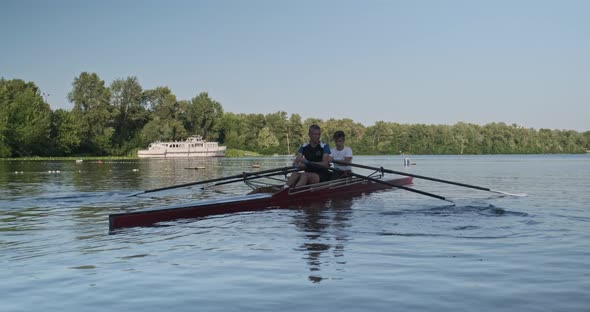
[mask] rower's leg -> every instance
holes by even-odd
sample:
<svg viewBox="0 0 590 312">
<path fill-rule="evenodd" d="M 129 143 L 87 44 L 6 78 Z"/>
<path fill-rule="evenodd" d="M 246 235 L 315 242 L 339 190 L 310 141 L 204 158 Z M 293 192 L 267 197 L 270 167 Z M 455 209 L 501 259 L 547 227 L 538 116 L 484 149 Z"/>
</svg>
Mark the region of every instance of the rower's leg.
<svg viewBox="0 0 590 312">
<path fill-rule="evenodd" d="M 307 180 L 307 184 L 315 184 L 320 182 L 320 178 L 318 174 L 316 173 L 307 173 L 308 177 Z"/>
<path fill-rule="evenodd" d="M 301 173 L 297 172 L 293 172 L 289 177 L 286 183 L 287 186 L 290 187 L 294 187 L 298 181 L 301 175 Z"/>
<path fill-rule="evenodd" d="M 309 174 L 308 172 L 303 172 L 305 173 L 302 173 L 296 185 L 297 187 L 302 186 L 308 184 L 308 180 Z"/>
</svg>

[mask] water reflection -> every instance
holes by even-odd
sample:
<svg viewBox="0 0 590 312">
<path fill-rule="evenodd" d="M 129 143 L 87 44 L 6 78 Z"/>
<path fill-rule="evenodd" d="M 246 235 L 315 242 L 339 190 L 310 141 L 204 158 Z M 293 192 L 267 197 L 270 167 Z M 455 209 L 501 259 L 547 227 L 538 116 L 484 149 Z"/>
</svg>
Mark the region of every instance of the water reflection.
<svg viewBox="0 0 590 312">
<path fill-rule="evenodd" d="M 304 233 L 305 241 L 296 249 L 305 253 L 303 259 L 305 259 L 310 272 L 308 278 L 313 283 L 320 283 L 324 278 L 321 273 L 322 264 L 327 265 L 333 263 L 344 266 L 347 262 L 343 259 L 345 250 L 345 246 L 349 238 L 345 229 L 350 226 L 349 222 L 352 215 L 352 199 L 337 199 L 321 202 L 307 203 L 302 207 L 301 214 L 297 214 L 293 223 L 297 229 Z M 332 249 L 332 255 L 327 254 Z"/>
</svg>

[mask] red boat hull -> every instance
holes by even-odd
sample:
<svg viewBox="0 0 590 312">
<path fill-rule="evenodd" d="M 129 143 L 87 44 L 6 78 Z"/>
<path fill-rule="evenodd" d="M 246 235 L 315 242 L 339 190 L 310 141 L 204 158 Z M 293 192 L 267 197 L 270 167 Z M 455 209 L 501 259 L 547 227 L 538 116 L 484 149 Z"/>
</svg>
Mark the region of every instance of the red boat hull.
<svg viewBox="0 0 590 312">
<path fill-rule="evenodd" d="M 109 215 L 109 227 L 111 231 L 119 228 L 145 226 L 150 226 L 160 222 L 191 218 L 197 218 L 223 214 L 252 211 L 274 208 L 285 208 L 292 205 L 338 198 L 349 198 L 368 193 L 394 188 L 389 185 L 363 180 L 348 180 L 344 179 L 296 189 L 285 189 L 273 194 L 254 194 L 219 200 L 203 201 L 192 204 L 158 209 L 119 213 Z M 412 184 L 412 176 L 386 181 L 395 185 L 407 185 Z"/>
</svg>

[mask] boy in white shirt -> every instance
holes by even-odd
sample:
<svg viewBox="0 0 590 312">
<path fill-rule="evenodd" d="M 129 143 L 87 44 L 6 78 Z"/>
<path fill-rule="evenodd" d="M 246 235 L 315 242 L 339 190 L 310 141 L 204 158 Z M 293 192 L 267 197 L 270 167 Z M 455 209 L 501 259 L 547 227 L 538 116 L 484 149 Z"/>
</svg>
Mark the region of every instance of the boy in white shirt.
<svg viewBox="0 0 590 312">
<path fill-rule="evenodd" d="M 331 156 L 333 160 L 337 160 L 342 162 L 351 163 L 353 154 L 351 148 L 345 145 L 345 135 L 343 131 L 336 131 L 333 136 L 336 146 L 335 148 L 331 148 Z M 333 171 L 332 176 L 332 180 L 337 179 L 349 177 L 351 172 L 351 168 L 352 167 L 338 164 L 334 164 L 334 168 L 339 169 Z"/>
</svg>

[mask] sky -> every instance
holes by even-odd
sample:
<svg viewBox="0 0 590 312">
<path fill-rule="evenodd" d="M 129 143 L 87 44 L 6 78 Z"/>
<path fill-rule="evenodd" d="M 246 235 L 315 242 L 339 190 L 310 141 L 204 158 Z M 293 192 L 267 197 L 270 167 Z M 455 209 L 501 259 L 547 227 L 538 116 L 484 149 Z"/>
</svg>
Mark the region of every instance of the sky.
<svg viewBox="0 0 590 312">
<path fill-rule="evenodd" d="M 281 111 L 300 114 L 304 118 L 349 118 L 366 126 L 382 121 L 409 124 L 453 124 L 460 122 L 479 124 L 502 122 L 524 127 L 589 131 L 590 124 L 590 1 L 499 0 L 337 1 L 258 1 L 150 1 L 128 0 L 122 1 L 0 0 L 0 77 L 36 82 L 53 109 L 72 109 L 67 97 L 74 80 L 82 72 L 95 72 L 109 85 L 116 79 L 136 76 L 144 90 L 167 85 L 179 100 L 188 100 L 204 91 L 223 106 L 225 112 L 266 114 Z"/>
</svg>

